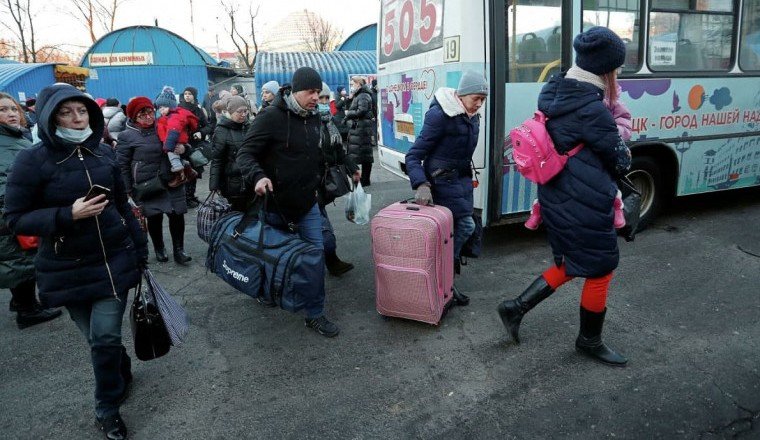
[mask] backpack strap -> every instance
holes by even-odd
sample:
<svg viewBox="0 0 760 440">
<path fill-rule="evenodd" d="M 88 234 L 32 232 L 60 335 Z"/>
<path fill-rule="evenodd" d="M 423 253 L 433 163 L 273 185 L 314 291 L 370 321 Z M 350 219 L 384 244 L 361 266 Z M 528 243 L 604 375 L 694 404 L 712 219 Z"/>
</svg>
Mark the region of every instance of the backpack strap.
<svg viewBox="0 0 760 440">
<path fill-rule="evenodd" d="M 584 145 L 583 143 L 580 144 L 570 150 L 565 154 L 568 158 L 573 156 L 575 155 L 583 149 Z"/>
</svg>

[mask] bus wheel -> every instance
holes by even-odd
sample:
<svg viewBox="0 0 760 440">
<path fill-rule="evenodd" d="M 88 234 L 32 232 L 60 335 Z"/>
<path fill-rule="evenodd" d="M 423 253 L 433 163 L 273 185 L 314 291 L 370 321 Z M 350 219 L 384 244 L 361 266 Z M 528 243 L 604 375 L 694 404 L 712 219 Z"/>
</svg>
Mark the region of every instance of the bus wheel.
<svg viewBox="0 0 760 440">
<path fill-rule="evenodd" d="M 666 195 L 660 168 L 651 156 L 638 156 L 633 158 L 631 169 L 627 176 L 641 193 L 641 215 L 639 224 L 637 230 L 640 231 L 646 228 L 650 224 L 660 211 L 664 203 Z"/>
</svg>

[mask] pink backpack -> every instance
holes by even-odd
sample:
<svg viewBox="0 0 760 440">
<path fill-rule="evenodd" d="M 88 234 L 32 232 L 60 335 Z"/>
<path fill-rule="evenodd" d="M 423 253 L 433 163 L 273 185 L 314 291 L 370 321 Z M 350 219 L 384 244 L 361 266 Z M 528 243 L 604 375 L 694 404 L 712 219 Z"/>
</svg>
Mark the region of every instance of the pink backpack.
<svg viewBox="0 0 760 440">
<path fill-rule="evenodd" d="M 527 179 L 538 184 L 545 184 L 558 174 L 564 167 L 569 157 L 574 155 L 583 148 L 583 143 L 577 146 L 564 155 L 560 155 L 556 150 L 546 127 L 547 118 L 542 112 L 537 110 L 532 118 L 527 119 L 519 126 L 510 131 L 510 137 L 513 148 L 513 158 L 517 166 L 518 171 Z"/>
</svg>

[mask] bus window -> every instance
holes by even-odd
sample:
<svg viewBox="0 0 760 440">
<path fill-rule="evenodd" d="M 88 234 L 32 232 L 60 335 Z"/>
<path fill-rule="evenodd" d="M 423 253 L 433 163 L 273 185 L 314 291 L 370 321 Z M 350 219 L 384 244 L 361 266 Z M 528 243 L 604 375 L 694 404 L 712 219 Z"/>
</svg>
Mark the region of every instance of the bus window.
<svg viewBox="0 0 760 440">
<path fill-rule="evenodd" d="M 625 0 L 621 1 L 611 0 L 584 0 L 582 4 L 583 10 L 583 31 L 594 26 L 603 26 L 609 28 L 618 34 L 626 44 L 626 55 L 623 72 L 635 72 L 641 67 L 640 52 L 640 32 L 639 23 L 640 11 L 639 7 L 641 2 L 637 0 Z"/>
<path fill-rule="evenodd" d="M 562 0 L 505 0 L 507 7 L 506 25 L 507 33 L 506 43 L 509 50 L 509 82 L 526 82 L 547 81 L 550 75 L 559 71 L 561 59 L 561 6 Z"/>
<path fill-rule="evenodd" d="M 733 0 L 652 0 L 649 18 L 649 51 L 648 63 L 652 71 L 682 71 L 686 72 L 711 71 L 728 71 L 731 67 L 731 54 L 733 34 Z"/>
<path fill-rule="evenodd" d="M 741 45 L 739 51 L 739 65 L 744 70 L 760 70 L 760 2 L 750 2 L 748 1 L 744 3 L 744 8 L 742 22 L 742 34 Z"/>
</svg>

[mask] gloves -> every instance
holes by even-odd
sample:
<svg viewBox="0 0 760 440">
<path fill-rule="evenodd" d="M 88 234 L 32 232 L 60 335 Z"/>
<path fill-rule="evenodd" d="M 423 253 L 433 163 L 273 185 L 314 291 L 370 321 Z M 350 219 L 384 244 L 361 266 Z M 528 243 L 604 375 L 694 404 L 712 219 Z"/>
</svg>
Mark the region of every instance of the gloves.
<svg viewBox="0 0 760 440">
<path fill-rule="evenodd" d="M 426 183 L 423 184 L 419 185 L 416 191 L 415 196 L 415 202 L 419 205 L 428 205 L 433 206 L 433 200 L 431 192 L 430 185 Z"/>
</svg>

